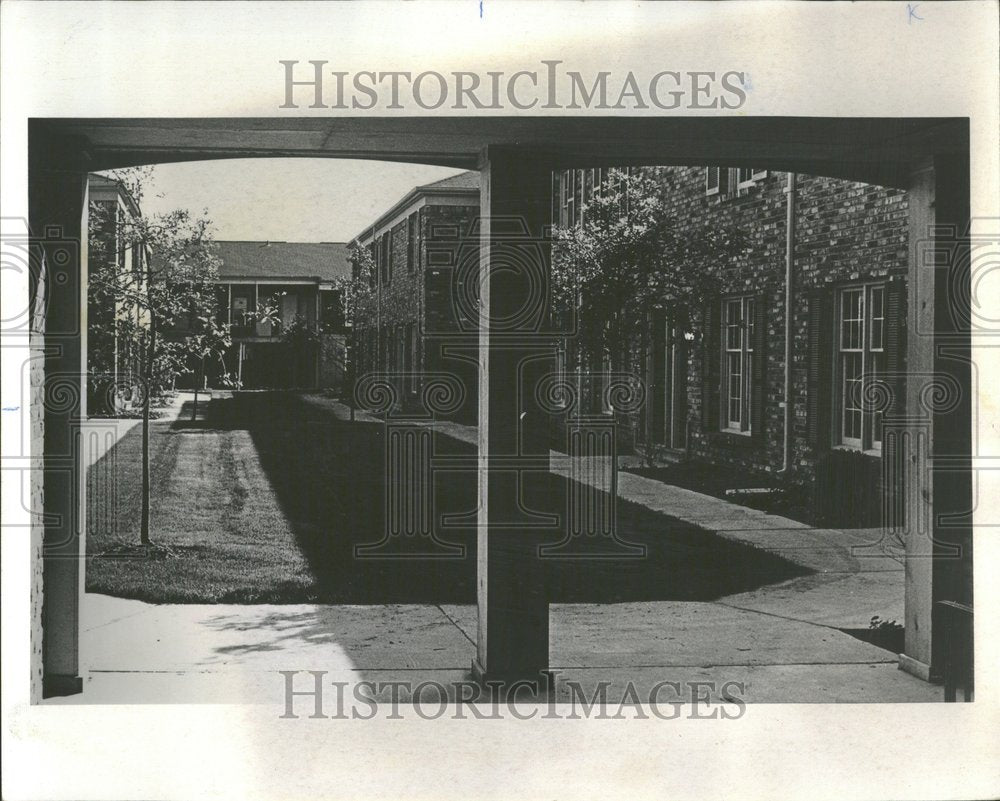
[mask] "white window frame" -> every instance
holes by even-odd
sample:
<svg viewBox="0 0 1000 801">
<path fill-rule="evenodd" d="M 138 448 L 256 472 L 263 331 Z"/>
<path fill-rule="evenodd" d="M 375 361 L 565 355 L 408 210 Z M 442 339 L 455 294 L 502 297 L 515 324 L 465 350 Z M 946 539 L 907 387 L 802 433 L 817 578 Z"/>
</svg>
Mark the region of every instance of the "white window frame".
<svg viewBox="0 0 1000 801">
<path fill-rule="evenodd" d="M 753 391 L 752 374 L 754 347 L 754 320 L 756 299 L 751 295 L 728 296 L 722 299 L 721 322 L 721 340 L 722 355 L 720 396 L 721 400 L 720 419 L 720 431 L 747 436 L 752 434 L 752 399 Z M 729 314 L 734 307 L 738 307 L 739 317 L 734 321 Z M 737 404 L 737 415 L 733 414 L 733 402 Z M 734 395 L 734 389 L 738 391 L 738 395 Z"/>
<path fill-rule="evenodd" d="M 760 170 L 754 167 L 741 167 L 739 168 L 732 168 L 732 174 L 730 178 L 730 185 L 735 185 L 738 191 L 752 188 L 760 180 L 766 177 L 766 171 Z"/>
<path fill-rule="evenodd" d="M 569 169 L 562 171 L 560 183 L 561 201 L 561 221 L 562 227 L 567 228 L 572 227 L 576 221 L 575 190 L 576 170 Z"/>
<path fill-rule="evenodd" d="M 406 239 L 407 243 L 406 260 L 406 269 L 408 274 L 413 273 L 415 269 L 418 260 L 417 255 L 417 236 L 416 232 L 417 226 L 417 217 L 416 213 L 412 213 L 406 219 Z"/>
<path fill-rule="evenodd" d="M 864 384 L 866 379 L 871 380 L 884 372 L 886 368 L 885 346 L 887 321 L 885 316 L 887 289 L 885 281 L 848 285 L 839 289 L 836 295 L 835 365 L 836 431 L 836 447 L 880 455 L 882 449 L 881 414 L 865 402 Z M 848 297 L 859 297 L 858 317 L 845 317 L 845 302 Z M 848 379 L 847 358 L 860 362 L 859 369 L 851 371 L 859 377 Z M 857 336 L 847 334 L 845 323 L 857 322 Z M 848 412 L 861 420 L 857 428 L 847 422 Z M 850 427 L 852 437 L 847 433 Z"/>
</svg>

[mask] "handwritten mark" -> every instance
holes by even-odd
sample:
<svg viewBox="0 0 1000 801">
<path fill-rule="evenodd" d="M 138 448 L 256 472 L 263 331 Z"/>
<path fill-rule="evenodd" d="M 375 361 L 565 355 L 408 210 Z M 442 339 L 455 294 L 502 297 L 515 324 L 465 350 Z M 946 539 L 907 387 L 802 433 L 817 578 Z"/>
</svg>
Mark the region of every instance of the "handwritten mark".
<svg viewBox="0 0 1000 801">
<path fill-rule="evenodd" d="M 479 5 L 479 15 L 481 19 L 483 18 L 484 4 L 484 0 L 480 0 Z"/>
<path fill-rule="evenodd" d="M 916 4 L 907 4 L 907 18 L 908 24 L 912 24 L 913 20 L 923 21 L 923 18 L 916 14 L 916 11 L 920 4 L 918 3 Z"/>
</svg>

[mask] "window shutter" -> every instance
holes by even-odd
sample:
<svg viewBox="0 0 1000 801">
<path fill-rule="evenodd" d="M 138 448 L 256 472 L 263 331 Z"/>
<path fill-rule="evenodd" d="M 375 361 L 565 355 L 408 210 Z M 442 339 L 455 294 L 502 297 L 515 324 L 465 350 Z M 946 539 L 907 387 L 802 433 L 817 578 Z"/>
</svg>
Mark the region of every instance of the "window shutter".
<svg viewBox="0 0 1000 801">
<path fill-rule="evenodd" d="M 702 426 L 704 431 L 713 431 L 719 428 L 720 384 L 720 351 L 721 347 L 720 330 L 719 300 L 712 300 L 704 304 L 702 317 L 703 323 L 702 386 Z"/>
<path fill-rule="evenodd" d="M 904 279 L 893 279 L 886 284 L 885 332 L 886 372 L 892 395 L 892 402 L 885 416 L 892 417 L 905 415 L 905 379 L 907 310 L 906 285 Z"/>
<path fill-rule="evenodd" d="M 833 292 L 820 290 L 810 295 L 808 303 L 808 374 L 807 397 L 807 431 L 810 444 L 819 451 L 829 449 L 831 442 L 832 379 L 834 361 L 833 342 Z"/>
<path fill-rule="evenodd" d="M 709 167 L 706 170 L 706 195 L 725 194 L 728 190 L 729 168 Z"/>
<path fill-rule="evenodd" d="M 767 392 L 766 387 L 767 341 L 767 311 L 768 295 L 759 295 L 754 298 L 754 311 L 753 352 L 751 362 L 751 436 L 758 444 L 763 442 L 765 430 Z"/>
</svg>

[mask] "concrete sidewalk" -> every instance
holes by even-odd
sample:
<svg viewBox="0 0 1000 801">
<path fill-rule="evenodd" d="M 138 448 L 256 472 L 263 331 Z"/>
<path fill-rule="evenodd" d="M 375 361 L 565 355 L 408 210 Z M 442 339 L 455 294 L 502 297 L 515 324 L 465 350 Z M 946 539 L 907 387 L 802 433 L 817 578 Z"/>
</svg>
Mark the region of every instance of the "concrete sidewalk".
<svg viewBox="0 0 1000 801">
<path fill-rule="evenodd" d="M 942 690 L 899 671 L 895 654 L 860 641 L 839 629 L 865 629 L 871 617 L 903 619 L 903 566 L 868 547 L 864 557 L 857 548 L 877 541 L 878 531 L 823 530 L 624 472 L 619 474 L 619 496 L 655 512 L 689 522 L 711 533 L 775 553 L 814 571 L 811 575 L 704 603 L 676 602 L 557 605 L 550 606 L 550 664 L 557 674 L 557 699 L 567 700 L 571 680 L 590 692 L 602 681 L 611 682 L 610 701 L 631 681 L 643 692 L 662 681 L 710 681 L 718 692 L 726 682 L 740 682 L 747 702 L 899 702 L 943 700 Z M 477 615 L 476 606 L 391 605 L 373 606 L 283 605 L 158 605 L 89 594 L 83 609 L 82 664 L 86 666 L 84 694 L 52 703 L 284 703 L 285 678 L 278 671 L 327 670 L 327 681 L 436 681 L 445 686 L 468 680 L 475 647 Z M 434 422 L 436 432 L 472 444 L 477 440 L 474 427 Z M 306 395 L 305 400 L 347 420 L 351 414 L 347 406 L 322 396 Z M 551 452 L 551 471 L 567 476 L 572 466 L 565 454 Z M 360 412 L 358 421 L 377 422 L 377 418 Z"/>
<path fill-rule="evenodd" d="M 83 611 L 82 662 L 85 666 L 83 694 L 46 703 L 236 703 L 283 707 L 286 678 L 278 671 L 298 671 L 295 689 L 312 689 L 312 677 L 303 671 L 325 671 L 324 682 L 435 682 L 446 687 L 453 700 L 457 683 L 470 681 L 469 668 L 475 649 L 477 607 L 417 605 L 346 606 L 302 605 L 156 605 L 88 593 Z M 738 696 L 749 703 L 878 702 L 922 702 L 942 700 L 942 690 L 899 671 L 892 653 L 860 641 L 829 626 L 736 606 L 733 597 L 714 603 L 670 602 L 551 606 L 550 663 L 556 674 L 556 700 L 567 701 L 574 681 L 590 696 L 601 681 L 610 683 L 609 701 L 617 701 L 630 681 L 643 697 L 659 682 L 710 682 L 709 696 L 716 701 L 728 681 L 743 684 Z M 389 690 L 365 693 L 384 701 Z"/>
<path fill-rule="evenodd" d="M 88 468 L 95 464 L 129 432 L 142 423 L 141 417 L 110 418 L 106 417 L 90 417 L 82 426 L 87 435 L 82 454 L 83 467 Z M 180 391 L 164 405 L 155 407 L 156 417 L 151 418 L 153 423 L 171 422 L 177 419 L 185 402 L 194 398 L 193 392 Z M 200 397 L 209 400 L 211 393 L 200 393 Z"/>
<path fill-rule="evenodd" d="M 903 572 L 902 563 L 886 555 L 881 545 L 883 534 L 882 529 L 817 529 L 800 522 L 619 470 L 618 479 L 618 496 L 624 500 L 693 525 L 719 536 L 771 552 L 816 572 L 849 574 L 862 573 Z M 572 470 L 571 458 L 553 449 L 550 453 L 550 471 L 598 486 L 599 470 Z M 478 444 L 476 427 L 448 421 L 435 421 L 425 424 L 436 432 L 471 445 Z M 350 408 L 343 403 L 317 395 L 305 395 L 305 401 L 331 412 L 340 420 L 350 420 Z M 378 418 L 361 411 L 355 413 L 355 420 L 362 422 L 381 422 Z"/>
</svg>

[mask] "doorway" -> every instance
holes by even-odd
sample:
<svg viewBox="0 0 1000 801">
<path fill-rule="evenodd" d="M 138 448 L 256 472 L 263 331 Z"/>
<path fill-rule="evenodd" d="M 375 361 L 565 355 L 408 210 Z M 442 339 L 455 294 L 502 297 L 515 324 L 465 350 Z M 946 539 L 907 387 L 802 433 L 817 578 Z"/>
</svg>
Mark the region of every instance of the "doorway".
<svg viewBox="0 0 1000 801">
<path fill-rule="evenodd" d="M 655 312 L 650 320 L 645 339 L 643 377 L 646 385 L 647 397 L 641 413 L 639 429 L 640 440 L 651 454 L 659 449 L 679 454 L 687 447 L 687 411 L 688 351 L 683 328 L 679 323 L 677 315 L 669 312 Z"/>
</svg>

